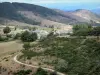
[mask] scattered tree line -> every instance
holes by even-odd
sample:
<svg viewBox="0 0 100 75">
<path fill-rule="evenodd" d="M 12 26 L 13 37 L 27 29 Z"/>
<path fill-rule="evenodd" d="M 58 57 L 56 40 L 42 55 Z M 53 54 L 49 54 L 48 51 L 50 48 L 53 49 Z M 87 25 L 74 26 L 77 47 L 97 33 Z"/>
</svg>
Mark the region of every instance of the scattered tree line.
<svg viewBox="0 0 100 75">
<path fill-rule="evenodd" d="M 86 25 L 82 24 L 84 25 L 74 25 L 73 28 L 73 35 L 84 36 L 99 36 L 100 34 L 100 26 L 93 27 L 90 25 Z"/>
<path fill-rule="evenodd" d="M 28 74 L 35 75 L 57 75 L 57 73 L 56 72 L 52 72 L 50 73 L 46 71 L 40 67 L 40 69 L 39 67 L 35 73 L 32 73 L 32 70 L 28 69 L 30 70 L 20 70 L 17 72 L 12 74 L 15 75 L 30 75 Z"/>
</svg>

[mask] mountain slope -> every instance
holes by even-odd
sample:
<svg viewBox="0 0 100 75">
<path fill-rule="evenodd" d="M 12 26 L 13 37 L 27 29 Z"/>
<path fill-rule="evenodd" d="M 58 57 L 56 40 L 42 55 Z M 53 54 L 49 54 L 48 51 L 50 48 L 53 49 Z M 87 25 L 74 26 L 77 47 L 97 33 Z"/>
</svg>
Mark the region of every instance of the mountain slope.
<svg viewBox="0 0 100 75">
<path fill-rule="evenodd" d="M 97 15 L 90 11 L 88 10 L 80 9 L 75 11 L 74 10 L 73 14 L 82 18 L 83 18 L 88 21 L 92 20 L 93 21 L 97 23 L 100 21 L 100 17 L 97 16 Z"/>
<path fill-rule="evenodd" d="M 79 23 L 80 22 L 84 22 L 91 23 L 89 22 L 93 21 L 97 23 L 99 23 L 100 21 L 100 17 L 96 14 L 92 12 L 89 10 L 81 9 L 77 9 L 79 10 L 66 12 L 59 10 L 55 10 L 58 12 L 59 12 L 63 14 L 67 17 L 69 17 L 75 20 L 77 20 L 75 21 Z"/>
<path fill-rule="evenodd" d="M 29 24 L 34 25 L 43 25 L 43 26 L 47 25 L 45 26 L 49 25 L 47 26 L 52 25 L 64 25 L 69 24 L 84 23 L 90 23 L 90 20 L 92 20 L 96 22 L 99 22 L 100 21 L 100 17 L 99 19 L 95 14 L 87 10 L 82 11 L 84 10 L 80 10 L 72 12 L 66 12 L 58 10 L 55 10 L 40 6 L 31 4 L 21 3 L 15 3 L 17 2 L 13 3 L 5 2 L 4 3 L 0 3 L 0 23 L 5 22 L 11 21 L 15 21 Z M 85 11 L 86 11 L 86 13 L 84 12 Z M 88 14 L 87 12 L 88 11 Z"/>
<path fill-rule="evenodd" d="M 50 9 L 40 6 L 30 4 L 22 3 L 15 3 L 3 2 L 5 3 L 0 3 L 0 10 L 3 10 L 1 11 L 0 12 L 0 21 L 4 21 L 5 22 L 4 20 L 9 21 L 7 20 L 12 20 L 10 21 L 15 20 L 21 22 L 22 22 L 35 25 L 38 24 L 39 26 L 41 19 L 40 21 L 36 20 L 34 19 L 36 18 L 32 19 L 31 17 L 28 17 L 22 13 L 20 12 L 24 12 L 28 11 L 29 13 L 27 13 L 28 15 L 31 11 L 33 15 L 34 13 L 33 17 L 34 16 L 42 18 L 43 21 L 43 19 L 50 20 L 56 22 L 56 19 L 53 20 L 53 17 L 64 16 L 62 14 L 58 13 L 51 9 Z M 30 16 L 32 16 L 31 14 Z"/>
</svg>

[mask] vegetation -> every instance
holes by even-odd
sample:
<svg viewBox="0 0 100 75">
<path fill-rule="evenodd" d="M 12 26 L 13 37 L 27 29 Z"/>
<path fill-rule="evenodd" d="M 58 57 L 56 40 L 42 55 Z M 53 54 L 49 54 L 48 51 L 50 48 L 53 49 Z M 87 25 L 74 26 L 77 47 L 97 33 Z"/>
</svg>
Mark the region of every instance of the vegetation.
<svg viewBox="0 0 100 75">
<path fill-rule="evenodd" d="M 37 34 L 35 33 L 31 33 L 27 31 L 26 30 L 23 34 L 22 32 L 21 39 L 23 42 L 32 42 L 36 40 L 37 40 Z"/>
<path fill-rule="evenodd" d="M 84 25 L 74 25 L 73 27 L 73 31 L 74 35 L 83 36 L 87 36 L 90 31 L 92 30 L 92 26 L 90 25 L 85 24 L 87 25 L 82 24 Z"/>
<path fill-rule="evenodd" d="M 7 41 L 9 39 L 6 37 L 2 37 L 0 34 L 0 41 Z"/>
<path fill-rule="evenodd" d="M 30 44 L 31 43 L 26 42 L 28 43 L 24 43 L 23 47 L 26 51 L 27 50 L 31 47 Z"/>
<path fill-rule="evenodd" d="M 45 39 L 45 40 L 40 42 L 41 46 L 42 47 L 46 49 L 45 51 L 40 53 L 36 53 L 33 51 L 28 51 L 23 53 L 25 57 L 31 56 L 30 57 L 45 55 L 43 56 L 49 56 L 47 55 L 53 56 L 58 58 L 54 60 L 56 61 L 51 63 L 55 68 L 58 71 L 60 71 L 70 75 L 78 75 L 76 74 L 81 75 L 98 75 L 100 74 L 99 69 L 100 71 L 99 61 L 100 63 L 99 58 L 100 60 L 100 42 L 97 41 L 97 39 L 86 39 L 76 38 L 78 39 L 74 38 L 72 39 L 70 38 L 55 38 L 57 37 L 53 38 Z"/>
<path fill-rule="evenodd" d="M 11 30 L 9 27 L 5 27 L 3 30 L 4 34 L 8 34 Z"/>
<path fill-rule="evenodd" d="M 99 27 L 94 27 L 93 30 L 92 29 L 89 33 L 89 35 L 99 36 L 100 34 L 100 27 L 98 26 Z"/>
<path fill-rule="evenodd" d="M 55 66 L 55 68 L 57 71 L 66 72 L 68 67 L 68 62 L 67 62 L 64 60 L 59 60 Z"/>
<path fill-rule="evenodd" d="M 14 37 L 13 39 L 19 39 L 21 36 L 20 32 L 19 34 L 18 32 Z"/>
<path fill-rule="evenodd" d="M 99 36 L 100 34 L 100 27 L 99 26 L 97 27 L 93 27 L 90 25 L 74 25 L 73 28 L 73 35 L 84 36 L 90 36 L 88 35 L 93 36 Z"/>
<path fill-rule="evenodd" d="M 57 75 L 56 72 L 52 72 L 49 74 L 48 72 L 41 68 L 38 68 L 36 72 L 34 73 L 31 72 L 33 71 L 29 69 L 27 70 L 20 70 L 15 73 L 12 74 L 15 75 Z"/>
<path fill-rule="evenodd" d="M 33 71 L 31 70 L 21 70 L 17 72 L 12 75 L 28 75 Z"/>
<path fill-rule="evenodd" d="M 32 75 L 48 75 L 48 72 L 42 69 L 43 68 L 38 68 L 37 72 L 34 74 Z"/>
<path fill-rule="evenodd" d="M 31 59 L 32 57 L 40 55 L 42 53 L 38 53 L 31 50 L 22 50 L 23 55 L 19 58 L 25 57 L 23 58 Z"/>
</svg>

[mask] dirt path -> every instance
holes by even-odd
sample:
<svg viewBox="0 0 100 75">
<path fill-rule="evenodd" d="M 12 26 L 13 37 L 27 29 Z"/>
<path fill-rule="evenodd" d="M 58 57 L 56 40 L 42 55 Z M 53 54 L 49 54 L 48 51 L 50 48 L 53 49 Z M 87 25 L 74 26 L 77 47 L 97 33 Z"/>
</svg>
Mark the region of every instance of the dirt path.
<svg viewBox="0 0 100 75">
<path fill-rule="evenodd" d="M 17 56 L 19 55 L 16 55 L 13 59 L 15 62 L 23 65 L 35 68 L 39 68 L 39 66 L 36 66 L 23 63 L 17 60 Z M 55 70 L 47 68 L 41 68 L 47 71 L 49 71 L 54 72 Z M 65 75 L 65 74 L 58 72 L 56 73 L 59 75 Z"/>
</svg>

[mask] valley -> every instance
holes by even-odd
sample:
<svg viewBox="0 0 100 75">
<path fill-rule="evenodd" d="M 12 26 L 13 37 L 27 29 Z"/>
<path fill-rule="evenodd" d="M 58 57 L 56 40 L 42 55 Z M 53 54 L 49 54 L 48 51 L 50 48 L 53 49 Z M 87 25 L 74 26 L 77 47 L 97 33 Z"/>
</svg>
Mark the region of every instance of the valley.
<svg viewBox="0 0 100 75">
<path fill-rule="evenodd" d="M 100 75 L 100 24 L 100 17 L 96 9 L 94 10 L 83 9 L 79 9 L 72 11 L 64 11 L 64 10 L 48 8 L 43 6 L 33 4 L 16 2 L 0 2 L 0 75 Z"/>
</svg>

